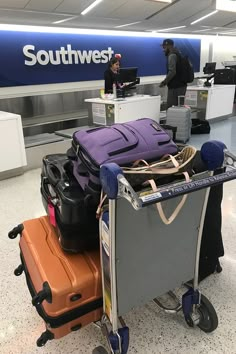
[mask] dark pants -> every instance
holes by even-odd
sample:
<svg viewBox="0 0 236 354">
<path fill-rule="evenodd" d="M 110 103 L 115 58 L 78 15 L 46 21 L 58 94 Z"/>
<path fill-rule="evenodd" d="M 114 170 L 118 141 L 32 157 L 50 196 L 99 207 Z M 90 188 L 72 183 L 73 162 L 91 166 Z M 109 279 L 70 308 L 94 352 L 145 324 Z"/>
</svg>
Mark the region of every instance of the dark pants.
<svg viewBox="0 0 236 354">
<path fill-rule="evenodd" d="M 174 106 L 178 106 L 178 96 L 185 96 L 186 92 L 186 86 L 184 86 L 182 87 L 177 88 L 171 89 L 173 88 L 168 88 L 167 104 L 167 108 Z"/>
<path fill-rule="evenodd" d="M 220 257 L 224 256 L 224 249 L 221 230 L 222 225 L 221 204 L 223 196 L 223 185 L 221 184 L 216 186 L 211 187 L 207 205 L 202 236 L 201 245 L 199 264 L 199 281 L 205 278 L 209 275 L 215 272 L 218 262 Z M 193 170 L 194 168 L 195 173 L 199 173 L 207 169 L 202 161 L 200 152 L 197 152 L 194 161 Z M 218 174 L 224 172 L 223 168 L 218 170 L 213 173 Z"/>
</svg>

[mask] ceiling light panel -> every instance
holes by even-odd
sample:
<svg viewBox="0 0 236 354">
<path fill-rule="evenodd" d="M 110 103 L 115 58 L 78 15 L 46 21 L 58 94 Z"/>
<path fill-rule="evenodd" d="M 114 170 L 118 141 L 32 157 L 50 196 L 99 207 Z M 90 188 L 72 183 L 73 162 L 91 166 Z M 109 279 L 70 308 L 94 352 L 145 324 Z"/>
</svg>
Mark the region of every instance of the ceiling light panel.
<svg viewBox="0 0 236 354">
<path fill-rule="evenodd" d="M 95 0 L 94 2 L 84 9 L 81 13 L 81 15 L 85 15 L 91 11 L 103 1 L 104 0 Z"/>
<path fill-rule="evenodd" d="M 178 29 L 184 28 L 187 26 L 183 25 L 185 26 L 180 26 L 167 28 L 163 29 L 159 29 L 158 32 L 169 31 L 175 30 Z"/>
<path fill-rule="evenodd" d="M 218 10 L 214 10 L 216 11 L 213 11 L 199 18 L 191 23 L 191 25 L 193 25 L 199 22 L 204 20 L 209 17 L 216 14 L 217 12 L 218 14 Z"/>
<path fill-rule="evenodd" d="M 226 11 L 231 12 L 236 12 L 236 1 L 234 0 L 216 0 L 216 10 Z"/>
<path fill-rule="evenodd" d="M 57 24 L 67 22 L 78 18 L 78 16 L 71 16 L 73 17 L 69 17 L 64 19 L 58 20 L 54 22 L 53 23 L 53 24 Z"/>
</svg>

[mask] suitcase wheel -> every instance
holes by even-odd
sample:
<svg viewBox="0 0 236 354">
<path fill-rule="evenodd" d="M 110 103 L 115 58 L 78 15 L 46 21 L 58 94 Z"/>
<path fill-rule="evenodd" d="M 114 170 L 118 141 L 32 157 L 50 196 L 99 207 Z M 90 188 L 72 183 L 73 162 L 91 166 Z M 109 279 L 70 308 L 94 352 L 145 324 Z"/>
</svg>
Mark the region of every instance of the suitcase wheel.
<svg viewBox="0 0 236 354">
<path fill-rule="evenodd" d="M 8 233 L 8 237 L 11 239 L 15 239 L 19 233 L 20 234 L 21 234 L 24 228 L 23 224 L 19 224 L 19 225 L 15 227 Z"/>
<path fill-rule="evenodd" d="M 96 347 L 93 351 L 92 354 L 108 354 L 107 350 L 103 347 L 102 346 L 98 346 L 100 347 Z"/>
<path fill-rule="evenodd" d="M 17 276 L 19 276 L 23 273 L 24 269 L 23 265 L 21 263 L 14 271 L 14 275 Z"/>
<path fill-rule="evenodd" d="M 55 339 L 54 338 L 53 332 L 52 334 L 49 330 L 46 330 L 46 331 L 42 333 L 40 337 L 38 339 L 36 343 L 38 347 L 40 347 L 44 346 L 47 342 L 49 340 Z"/>
</svg>

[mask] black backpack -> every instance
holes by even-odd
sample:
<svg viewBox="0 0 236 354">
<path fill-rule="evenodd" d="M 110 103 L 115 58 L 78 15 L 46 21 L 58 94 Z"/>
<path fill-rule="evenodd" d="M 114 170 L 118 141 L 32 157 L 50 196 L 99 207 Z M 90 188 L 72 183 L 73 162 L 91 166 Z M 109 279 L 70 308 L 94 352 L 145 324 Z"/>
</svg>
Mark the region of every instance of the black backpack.
<svg viewBox="0 0 236 354">
<path fill-rule="evenodd" d="M 179 55 L 181 67 L 181 81 L 182 81 L 187 84 L 193 82 L 194 78 L 194 71 L 193 66 L 188 57 L 189 56 L 182 56 L 181 54 Z"/>
</svg>

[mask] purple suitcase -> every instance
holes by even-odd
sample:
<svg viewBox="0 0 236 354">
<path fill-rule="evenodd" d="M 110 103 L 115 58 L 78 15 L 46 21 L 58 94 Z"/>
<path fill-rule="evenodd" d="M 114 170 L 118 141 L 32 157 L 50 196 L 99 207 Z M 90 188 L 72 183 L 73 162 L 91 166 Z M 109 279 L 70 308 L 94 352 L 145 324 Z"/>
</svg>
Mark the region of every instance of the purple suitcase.
<svg viewBox="0 0 236 354">
<path fill-rule="evenodd" d="M 87 130 L 76 131 L 73 135 L 72 147 L 75 154 L 74 169 L 73 173 L 81 186 L 87 194 L 100 193 L 100 188 L 99 171 L 100 167 L 103 163 L 114 162 L 121 166 L 130 166 L 135 160 L 142 159 L 149 161 L 156 161 L 166 154 L 175 154 L 177 151 L 177 147 L 165 130 L 163 130 L 159 124 L 153 120 L 148 118 L 144 118 L 137 120 L 105 127 L 98 127 Z"/>
</svg>

